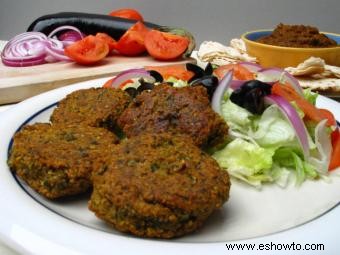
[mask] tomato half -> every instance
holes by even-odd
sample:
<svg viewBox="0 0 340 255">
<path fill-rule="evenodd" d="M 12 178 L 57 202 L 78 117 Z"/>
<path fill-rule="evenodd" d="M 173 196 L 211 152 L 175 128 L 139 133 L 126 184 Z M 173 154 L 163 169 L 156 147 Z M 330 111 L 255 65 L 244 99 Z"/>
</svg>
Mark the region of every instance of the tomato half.
<svg viewBox="0 0 340 255">
<path fill-rule="evenodd" d="M 175 59 L 179 57 L 184 53 L 187 48 L 189 44 L 189 39 L 183 36 L 175 35 L 170 33 L 162 32 L 155 30 L 150 30 L 147 34 L 145 40 L 145 46 L 148 52 L 153 58 L 161 60 L 171 60 Z"/>
<path fill-rule="evenodd" d="M 95 63 L 101 60 L 106 57 L 109 51 L 109 47 L 107 43 L 103 42 L 104 41 L 92 35 L 90 35 L 83 38 L 83 39 L 72 44 L 67 47 L 66 47 L 64 51 L 66 55 L 77 63 L 86 65 Z"/>
<path fill-rule="evenodd" d="M 144 67 L 148 70 L 154 70 L 160 73 L 164 79 L 168 79 L 169 77 L 173 77 L 180 80 L 187 81 L 193 77 L 194 73 L 190 71 L 187 70 L 185 65 L 181 64 L 177 65 L 165 66 L 150 66 Z"/>
<path fill-rule="evenodd" d="M 125 8 L 121 9 L 114 10 L 108 14 L 111 16 L 118 17 L 129 19 L 137 20 L 142 21 L 144 20 L 143 17 L 137 10 L 129 8 Z"/>
<path fill-rule="evenodd" d="M 110 52 L 116 49 L 116 43 L 117 45 L 116 39 L 115 41 L 112 37 L 105 33 L 98 33 L 94 36 L 102 40 L 106 43 L 108 44 L 109 48 L 109 50 Z"/>
<path fill-rule="evenodd" d="M 243 66 L 239 64 L 229 64 L 221 66 L 214 70 L 214 74 L 220 79 L 222 79 L 228 71 L 233 70 L 233 79 L 236 80 L 251 80 L 255 78 L 254 73 L 253 73 Z"/>
<path fill-rule="evenodd" d="M 147 34 L 148 30 L 142 22 L 138 21 L 138 22 L 128 29 L 119 40 L 116 45 L 116 49 L 120 54 L 128 56 L 136 56 L 141 54 L 145 52 L 146 50 L 144 42 L 146 34 Z"/>
</svg>

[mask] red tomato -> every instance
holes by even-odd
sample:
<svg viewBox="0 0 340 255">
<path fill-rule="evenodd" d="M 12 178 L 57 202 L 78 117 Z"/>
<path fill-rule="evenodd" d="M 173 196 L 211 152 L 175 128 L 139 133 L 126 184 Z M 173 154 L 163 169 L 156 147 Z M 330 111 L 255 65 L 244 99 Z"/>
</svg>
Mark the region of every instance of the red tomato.
<svg viewBox="0 0 340 255">
<path fill-rule="evenodd" d="M 116 49 L 120 54 L 128 56 L 136 56 L 141 54 L 145 52 L 146 49 L 144 43 L 145 37 L 148 31 L 148 30 L 144 25 L 142 22 L 139 21 L 131 27 L 125 32 L 116 45 Z"/>
<path fill-rule="evenodd" d="M 142 21 L 144 20 L 142 16 L 137 10 L 128 8 L 123 8 L 125 9 L 119 9 L 112 11 L 109 15 L 111 16 L 124 18 L 129 19 L 137 20 Z"/>
<path fill-rule="evenodd" d="M 148 70 L 154 70 L 160 73 L 164 79 L 168 79 L 169 77 L 173 77 L 184 81 L 188 81 L 189 79 L 193 77 L 194 73 L 190 71 L 187 70 L 185 65 L 181 64 L 177 65 L 165 66 L 150 66 L 144 67 Z"/>
<path fill-rule="evenodd" d="M 105 33 L 97 33 L 95 36 L 100 39 L 104 41 L 104 42 L 108 44 L 109 48 L 110 53 L 112 50 L 116 49 L 116 43 L 117 45 L 116 39 L 115 41 L 112 37 Z"/>
<path fill-rule="evenodd" d="M 332 136 L 332 152 L 331 159 L 329 167 L 329 170 L 333 170 L 340 166 L 340 131 L 338 127 L 337 130 L 333 131 Z"/>
<path fill-rule="evenodd" d="M 67 47 L 66 47 L 64 51 L 66 55 L 77 63 L 86 65 L 95 63 L 101 60 L 106 57 L 109 51 L 109 47 L 107 43 L 103 42 L 104 41 L 92 35 L 90 35 L 83 38 L 83 39 L 72 44 Z"/>
<path fill-rule="evenodd" d="M 330 126 L 336 126 L 336 120 L 333 114 L 329 110 L 320 108 L 318 109 L 320 114 L 323 119 L 327 119 L 327 125 Z"/>
<path fill-rule="evenodd" d="M 175 35 L 170 33 L 162 32 L 155 30 L 150 30 L 147 34 L 145 40 L 145 46 L 148 52 L 153 58 L 161 60 L 171 60 L 175 59 L 179 57 L 184 53 L 187 48 L 189 44 L 189 39 L 183 36 Z"/>
<path fill-rule="evenodd" d="M 337 124 L 332 113 L 325 109 L 319 109 L 311 103 L 304 98 L 304 97 L 297 93 L 295 89 L 287 83 L 286 84 L 282 84 L 278 82 L 273 85 L 271 90 L 272 94 L 275 94 L 281 96 L 287 100 L 290 101 L 294 101 L 298 106 L 304 113 L 305 115 L 304 119 L 310 120 L 316 123 L 318 123 L 324 119 L 327 119 L 327 125 L 329 126 Z"/>
<path fill-rule="evenodd" d="M 254 74 L 246 68 L 239 64 L 229 64 L 221 66 L 214 70 L 215 75 L 220 79 L 222 79 L 228 71 L 233 70 L 233 79 L 236 80 L 250 80 L 254 79 Z"/>
<path fill-rule="evenodd" d="M 105 82 L 103 86 L 105 88 L 112 88 L 112 83 L 115 78 L 116 77 L 114 77 L 110 79 Z M 129 79 L 130 80 L 127 80 L 119 85 L 118 88 L 123 89 L 125 85 L 130 84 L 128 83 L 133 83 L 133 80 Z"/>
</svg>

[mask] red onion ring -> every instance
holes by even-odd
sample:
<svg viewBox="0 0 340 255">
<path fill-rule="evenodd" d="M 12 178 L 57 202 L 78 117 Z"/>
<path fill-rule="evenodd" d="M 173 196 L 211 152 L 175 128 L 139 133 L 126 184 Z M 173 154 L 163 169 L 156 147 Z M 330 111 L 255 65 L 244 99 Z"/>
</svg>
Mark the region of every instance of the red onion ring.
<svg viewBox="0 0 340 255">
<path fill-rule="evenodd" d="M 27 65 L 32 65 L 32 63 L 42 63 L 42 61 L 38 61 L 45 57 L 45 53 L 42 48 L 43 42 L 48 38 L 44 34 L 37 32 L 29 32 L 17 35 L 11 40 L 6 44 L 1 54 L 2 62 L 6 65 L 13 66 L 17 66 L 16 63 L 18 63 L 18 66 L 25 66 L 25 62 L 27 62 Z"/>
<path fill-rule="evenodd" d="M 57 34 L 58 32 L 66 30 L 68 31 L 62 35 L 57 39 L 60 39 L 62 41 L 71 41 L 76 42 L 74 41 L 80 40 L 84 38 L 84 34 L 77 28 L 73 26 L 60 26 L 52 31 L 48 36 L 50 38 Z M 69 40 L 71 38 L 74 40 Z M 69 34 L 66 33 L 69 32 Z"/>
<path fill-rule="evenodd" d="M 307 162 L 309 158 L 309 146 L 307 132 L 306 128 L 302 120 L 292 105 L 286 100 L 282 97 L 277 95 L 269 95 L 265 97 L 265 102 L 269 104 L 276 104 L 280 110 L 291 124 L 295 132 L 303 152 L 304 158 Z"/>
<path fill-rule="evenodd" d="M 121 84 L 130 79 L 140 78 L 144 78 L 149 80 L 152 83 L 156 82 L 154 77 L 150 75 L 150 73 L 143 68 L 139 68 L 141 69 L 130 69 L 122 72 L 117 75 L 112 81 L 110 87 L 114 88 L 118 88 Z"/>
<path fill-rule="evenodd" d="M 211 105 L 213 110 L 219 114 L 222 115 L 221 107 L 221 103 L 226 90 L 228 89 L 232 81 L 233 74 L 233 70 L 229 70 L 231 71 L 228 71 L 219 83 L 212 97 Z"/>
<path fill-rule="evenodd" d="M 65 55 L 64 54 L 64 50 L 56 47 L 54 44 L 49 41 L 47 44 L 45 49 L 47 54 L 47 58 L 46 56 L 45 59 L 47 62 L 64 61 L 68 61 L 71 59 Z"/>
<path fill-rule="evenodd" d="M 244 61 L 245 62 L 239 62 L 238 64 L 244 67 L 248 70 L 254 73 L 256 73 L 262 69 L 264 68 L 258 64 L 252 62 L 248 62 Z"/>
<path fill-rule="evenodd" d="M 20 67 L 36 65 L 42 64 L 47 62 L 58 61 L 66 61 L 70 60 L 64 53 L 64 47 L 76 41 L 76 37 L 74 37 L 72 42 L 70 38 L 66 41 L 61 41 L 57 39 L 51 37 L 60 31 L 67 30 L 74 32 L 73 36 L 77 35 L 81 39 L 84 37 L 81 31 L 74 27 L 70 26 L 61 26 L 54 30 L 47 37 L 45 34 L 38 32 L 28 32 L 20 34 L 11 39 L 5 46 L 1 54 L 1 58 L 4 65 L 16 67 Z"/>
<path fill-rule="evenodd" d="M 258 74 L 263 75 L 266 79 L 264 82 L 268 81 L 266 80 L 268 79 L 271 81 L 279 81 L 288 82 L 294 89 L 298 94 L 303 95 L 303 91 L 297 79 L 287 72 L 281 69 L 277 68 L 268 68 L 264 69 L 260 69 L 262 70 L 258 71 Z M 261 80 L 261 77 L 257 77 L 257 79 Z"/>
</svg>

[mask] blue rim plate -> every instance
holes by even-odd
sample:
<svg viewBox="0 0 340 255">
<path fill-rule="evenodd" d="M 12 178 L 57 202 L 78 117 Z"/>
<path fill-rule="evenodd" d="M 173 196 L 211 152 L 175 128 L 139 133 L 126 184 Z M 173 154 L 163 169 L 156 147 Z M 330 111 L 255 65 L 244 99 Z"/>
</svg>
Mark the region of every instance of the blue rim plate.
<svg viewBox="0 0 340 255">
<path fill-rule="evenodd" d="M 299 189 L 294 186 L 284 189 L 271 185 L 259 191 L 237 182 L 233 182 L 230 201 L 218 212 L 213 215 L 200 231 L 184 237 L 171 240 L 155 240 L 138 238 L 117 232 L 96 218 L 86 207 L 86 195 L 78 200 L 69 200 L 63 203 L 49 201 L 41 197 L 14 176 L 8 168 L 7 163 L 8 149 L 11 143 L 12 136 L 21 125 L 38 121 L 47 121 L 56 102 L 75 90 L 103 84 L 106 78 L 79 83 L 47 92 L 24 101 L 2 113 L 0 127 L 2 138 L 0 142 L 0 197 L 1 211 L 0 238 L 16 251 L 26 254 L 63 254 L 103 254 L 112 253 L 165 254 L 241 254 L 237 251 L 226 250 L 226 244 L 252 244 L 257 245 L 275 243 L 280 244 L 284 243 L 289 244 L 293 242 L 302 244 L 307 243 L 323 244 L 329 254 L 335 254 L 338 250 L 337 242 L 340 235 L 340 228 L 336 228 L 340 215 L 339 197 L 340 191 L 340 178 L 334 175 L 329 182 L 321 180 L 314 182 L 305 182 Z M 337 119 L 340 120 L 340 104 L 321 95 L 318 100 L 318 105 L 333 111 Z"/>
</svg>

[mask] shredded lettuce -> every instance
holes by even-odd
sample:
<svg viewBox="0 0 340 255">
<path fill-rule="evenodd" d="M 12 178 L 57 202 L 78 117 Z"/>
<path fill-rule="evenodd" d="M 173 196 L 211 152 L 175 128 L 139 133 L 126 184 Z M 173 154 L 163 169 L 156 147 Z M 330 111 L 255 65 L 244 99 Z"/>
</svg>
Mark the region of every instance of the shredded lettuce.
<svg viewBox="0 0 340 255">
<path fill-rule="evenodd" d="M 178 79 L 174 77 L 170 77 L 166 79 L 166 82 L 170 82 L 174 84 L 172 85 L 175 87 L 184 87 L 188 86 L 188 83 L 185 81 Z"/>
<path fill-rule="evenodd" d="M 308 101 L 314 105 L 316 104 L 316 100 L 318 96 L 318 94 L 313 92 L 312 91 L 310 88 L 306 88 L 308 89 L 304 89 L 303 92 L 304 98 Z"/>
<path fill-rule="evenodd" d="M 242 179 L 253 185 L 257 186 L 262 182 L 260 181 L 272 180 L 272 176 L 268 175 L 268 170 L 271 169 L 273 163 L 272 158 L 274 154 L 274 149 L 266 149 L 259 146 L 250 142 L 244 140 L 240 138 L 236 138 L 225 147 L 221 150 L 214 153 L 213 156 L 222 168 L 227 169 L 230 174 Z"/>
<path fill-rule="evenodd" d="M 241 130 L 248 127 L 251 123 L 251 117 L 254 115 L 245 109 L 235 104 L 229 100 L 228 100 L 223 103 L 221 108 L 224 119 L 229 121 L 228 122 L 229 126 L 234 129 L 239 129 Z"/>
<path fill-rule="evenodd" d="M 293 128 L 282 115 L 281 111 L 280 111 L 276 105 L 272 105 L 264 111 L 257 124 L 256 131 L 249 131 L 249 135 L 253 137 L 257 141 L 259 145 L 267 147 L 271 146 L 272 147 L 278 147 L 286 145 L 296 144 L 296 139 L 295 132 Z"/>
<path fill-rule="evenodd" d="M 304 157 L 295 133 L 294 129 L 276 105 L 272 105 L 266 108 L 261 116 L 253 114 L 229 100 L 230 90 L 226 94 L 222 103 L 222 116 L 229 126 L 230 142 L 221 150 L 214 152 L 213 156 L 222 168 L 226 169 L 232 176 L 249 184 L 259 188 L 266 182 L 273 182 L 282 187 L 286 187 L 290 179 L 295 179 L 295 183 L 299 185 L 307 179 L 312 179 L 316 178 L 324 171 L 324 167 L 327 163 L 328 147 L 323 152 L 324 145 L 319 145 L 325 143 L 325 128 L 316 125 L 308 127 L 308 136 L 310 151 L 315 151 L 316 156 L 310 161 L 305 161 Z M 315 103 L 316 95 L 307 90 L 306 92 L 308 99 Z M 302 119 L 304 114 L 297 106 L 293 104 Z M 321 165 L 322 171 L 318 170 Z"/>
</svg>

